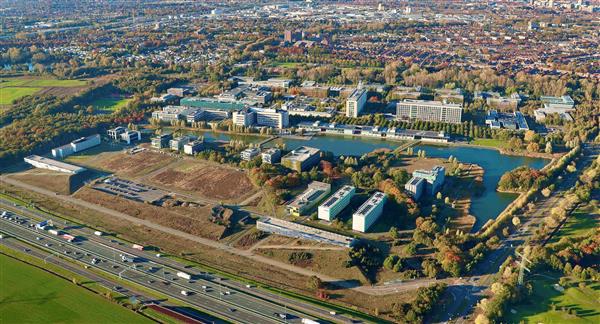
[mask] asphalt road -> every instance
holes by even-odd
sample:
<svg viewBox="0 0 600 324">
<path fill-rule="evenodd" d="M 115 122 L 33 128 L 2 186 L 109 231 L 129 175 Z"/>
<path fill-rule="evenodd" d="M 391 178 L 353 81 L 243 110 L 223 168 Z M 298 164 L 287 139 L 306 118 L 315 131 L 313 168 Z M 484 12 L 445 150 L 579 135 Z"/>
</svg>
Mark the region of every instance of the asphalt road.
<svg viewBox="0 0 600 324">
<path fill-rule="evenodd" d="M 69 244 L 64 238 L 52 235 L 45 231 L 30 227 L 30 222 L 20 224 L 0 218 L 1 231 L 31 244 L 79 262 L 89 267 L 93 267 L 169 296 L 206 310 L 232 322 L 253 323 L 267 323 L 300 322 L 302 317 L 311 317 L 301 313 L 262 299 L 252 296 L 232 287 L 226 286 L 219 279 L 209 274 L 195 273 L 191 281 L 176 276 L 178 270 L 163 264 L 154 262 L 142 255 L 114 247 L 92 240 L 88 237 L 77 235 L 77 240 Z M 120 255 L 137 258 L 135 262 L 123 262 Z M 285 320 L 276 314 L 288 314 Z M 181 291 L 187 291 L 189 296 L 182 295 Z M 94 258 L 99 262 L 93 262 Z M 69 231 L 73 236 L 73 231 Z"/>
<path fill-rule="evenodd" d="M 472 271 L 470 276 L 465 278 L 465 283 L 448 287 L 447 293 L 451 298 L 452 302 L 448 305 L 441 305 L 444 310 L 445 316 L 436 322 L 443 322 L 454 321 L 458 323 L 464 323 L 472 320 L 471 315 L 477 302 L 484 297 L 484 293 L 494 281 L 494 277 L 502 264 L 510 255 L 514 255 L 516 248 L 533 236 L 535 230 L 543 220 L 560 201 L 567 190 L 573 187 L 580 174 L 599 154 L 600 147 L 595 145 L 587 145 L 583 147 L 584 153 L 578 164 L 577 172 L 563 174 L 563 179 L 557 183 L 555 190 L 549 198 L 542 198 L 535 202 L 535 208 L 532 213 L 527 212 L 518 216 L 523 222 L 518 230 L 502 241 L 501 245 L 495 250 L 488 254 L 485 259 L 478 263 Z"/>
</svg>

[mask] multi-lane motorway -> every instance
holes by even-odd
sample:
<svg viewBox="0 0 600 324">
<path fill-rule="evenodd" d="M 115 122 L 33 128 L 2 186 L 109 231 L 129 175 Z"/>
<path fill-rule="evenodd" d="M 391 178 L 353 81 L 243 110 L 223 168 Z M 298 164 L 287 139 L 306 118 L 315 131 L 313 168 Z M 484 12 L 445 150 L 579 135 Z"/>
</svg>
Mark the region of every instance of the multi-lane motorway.
<svg viewBox="0 0 600 324">
<path fill-rule="evenodd" d="M 94 235 L 92 229 L 76 226 L 69 227 L 64 221 L 29 211 L 4 200 L 0 200 L 0 206 L 10 209 L 13 220 L 6 218 L 0 218 L 0 231 L 22 241 L 66 258 L 71 259 L 87 267 L 93 267 L 189 304 L 232 322 L 253 323 L 299 323 L 304 318 L 322 321 L 327 320 L 333 322 L 352 322 L 351 319 L 315 305 L 301 302 L 232 280 L 228 280 L 207 272 L 198 272 L 192 268 L 188 269 L 178 261 L 158 255 L 154 252 L 134 250 L 130 245 L 110 237 Z M 51 234 L 32 225 L 48 217 L 57 225 L 67 225 L 63 230 L 78 238 L 71 244 L 62 237 Z M 177 272 L 184 272 L 192 275 L 191 281 L 177 276 Z M 124 262 L 123 257 L 134 258 L 135 262 Z M 14 216 L 26 221 L 14 222 Z"/>
</svg>

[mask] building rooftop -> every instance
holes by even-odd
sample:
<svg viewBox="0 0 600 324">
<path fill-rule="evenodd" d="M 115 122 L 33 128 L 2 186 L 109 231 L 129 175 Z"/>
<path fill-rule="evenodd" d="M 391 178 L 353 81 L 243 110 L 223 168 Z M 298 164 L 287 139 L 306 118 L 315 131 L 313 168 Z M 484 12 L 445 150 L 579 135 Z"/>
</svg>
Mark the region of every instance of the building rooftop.
<svg viewBox="0 0 600 324">
<path fill-rule="evenodd" d="M 330 190 L 331 186 L 330 184 L 316 181 L 314 181 L 309 184 L 307 189 L 303 193 L 296 197 L 293 201 L 287 205 L 293 207 L 301 208 L 312 203 L 317 199 L 326 191 Z"/>
<path fill-rule="evenodd" d="M 354 188 L 354 187 L 347 185 L 345 185 L 325 201 L 321 206 L 328 207 L 330 207 L 337 203 L 339 200 L 351 192 Z"/>
<path fill-rule="evenodd" d="M 299 234 L 305 234 L 303 236 L 307 239 L 320 241 L 331 244 L 346 246 L 351 245 L 354 240 L 353 238 L 346 236 L 303 225 L 275 218 L 263 217 L 258 222 L 286 230 L 293 231 Z"/>
<path fill-rule="evenodd" d="M 439 101 L 423 100 L 411 99 L 405 99 L 402 101 L 397 103 L 400 104 L 404 103 L 411 104 L 417 104 L 431 106 L 443 106 L 457 108 L 462 108 L 462 106 L 463 105 L 454 103 Z"/>
<path fill-rule="evenodd" d="M 372 196 L 368 199 L 368 200 L 364 202 L 354 214 L 356 216 L 360 217 L 364 217 L 369 214 L 372 210 L 374 208 L 384 201 L 385 197 L 385 194 L 381 192 L 377 192 Z"/>
<path fill-rule="evenodd" d="M 301 147 L 295 149 L 288 153 L 284 158 L 290 160 L 292 160 L 303 161 L 307 159 L 311 156 L 319 153 L 320 151 L 319 149 L 305 146 L 301 146 Z"/>
<path fill-rule="evenodd" d="M 85 168 L 70 164 L 59 161 L 52 159 L 36 155 L 31 155 L 26 157 L 25 156 L 25 161 L 30 160 L 35 162 L 42 163 L 59 168 L 66 170 L 73 173 L 78 173 L 82 172 L 86 170 Z"/>
<path fill-rule="evenodd" d="M 364 89 L 355 89 L 348 98 L 348 100 L 357 100 L 366 93 L 366 90 Z"/>
</svg>

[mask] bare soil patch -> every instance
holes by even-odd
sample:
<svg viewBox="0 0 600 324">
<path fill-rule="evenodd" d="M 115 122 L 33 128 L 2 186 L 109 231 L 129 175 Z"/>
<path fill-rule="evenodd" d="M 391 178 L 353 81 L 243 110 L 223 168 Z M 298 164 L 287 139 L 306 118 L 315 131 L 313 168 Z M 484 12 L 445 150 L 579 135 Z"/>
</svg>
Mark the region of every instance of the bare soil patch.
<svg viewBox="0 0 600 324">
<path fill-rule="evenodd" d="M 131 178 L 141 176 L 165 166 L 175 161 L 175 158 L 163 154 L 147 151 L 142 151 L 142 152 L 131 154 L 123 152 L 104 152 L 93 158 L 91 158 L 83 163 L 90 166 L 90 167 L 114 173 L 120 176 Z"/>
<path fill-rule="evenodd" d="M 230 201 L 239 201 L 243 198 L 255 192 L 255 188 L 245 173 L 226 166 L 215 165 L 200 161 L 186 160 L 169 167 L 152 176 L 150 181 L 159 185 L 178 190 L 182 190 L 192 194 L 196 194 L 209 199 L 214 199 Z"/>
<path fill-rule="evenodd" d="M 32 169 L 8 175 L 8 177 L 48 190 L 61 194 L 70 194 L 77 183 L 81 176 L 73 175 L 68 174 L 56 171 L 40 169 Z"/>
<path fill-rule="evenodd" d="M 226 230 L 226 227 L 214 223 L 209 220 L 211 213 L 211 206 L 186 207 L 182 206 L 162 207 L 130 200 L 89 188 L 85 187 L 76 192 L 74 196 L 83 200 L 115 210 L 131 216 L 146 220 L 191 234 L 214 240 L 220 239 Z"/>
</svg>

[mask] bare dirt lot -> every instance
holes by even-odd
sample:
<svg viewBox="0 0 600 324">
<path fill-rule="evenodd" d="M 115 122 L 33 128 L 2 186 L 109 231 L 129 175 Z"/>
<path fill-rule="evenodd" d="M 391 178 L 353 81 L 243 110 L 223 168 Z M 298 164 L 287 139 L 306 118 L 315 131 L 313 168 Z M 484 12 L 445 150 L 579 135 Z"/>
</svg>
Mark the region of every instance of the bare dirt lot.
<svg viewBox="0 0 600 324">
<path fill-rule="evenodd" d="M 73 195 L 80 199 L 115 210 L 142 219 L 149 220 L 155 223 L 170 227 L 188 233 L 210 239 L 217 240 L 221 238 L 225 231 L 226 227 L 214 223 L 209 220 L 211 213 L 211 206 L 185 207 L 181 206 L 161 207 L 145 203 L 137 202 L 99 191 L 88 187 L 83 187 Z"/>
<path fill-rule="evenodd" d="M 128 178 L 132 178 L 144 175 L 167 165 L 176 160 L 174 157 L 158 153 L 148 151 L 144 151 L 134 154 L 130 154 L 121 151 L 117 152 L 105 152 L 81 162 L 83 164 L 93 168 L 117 174 L 117 175 Z"/>
<path fill-rule="evenodd" d="M 175 190 L 181 190 L 193 195 L 198 195 L 205 198 L 218 200 L 233 201 L 238 202 L 257 191 L 245 173 L 236 169 L 227 166 L 217 165 L 202 161 L 192 160 L 186 160 L 173 164 L 151 176 L 148 180 L 152 183 Z"/>
</svg>

